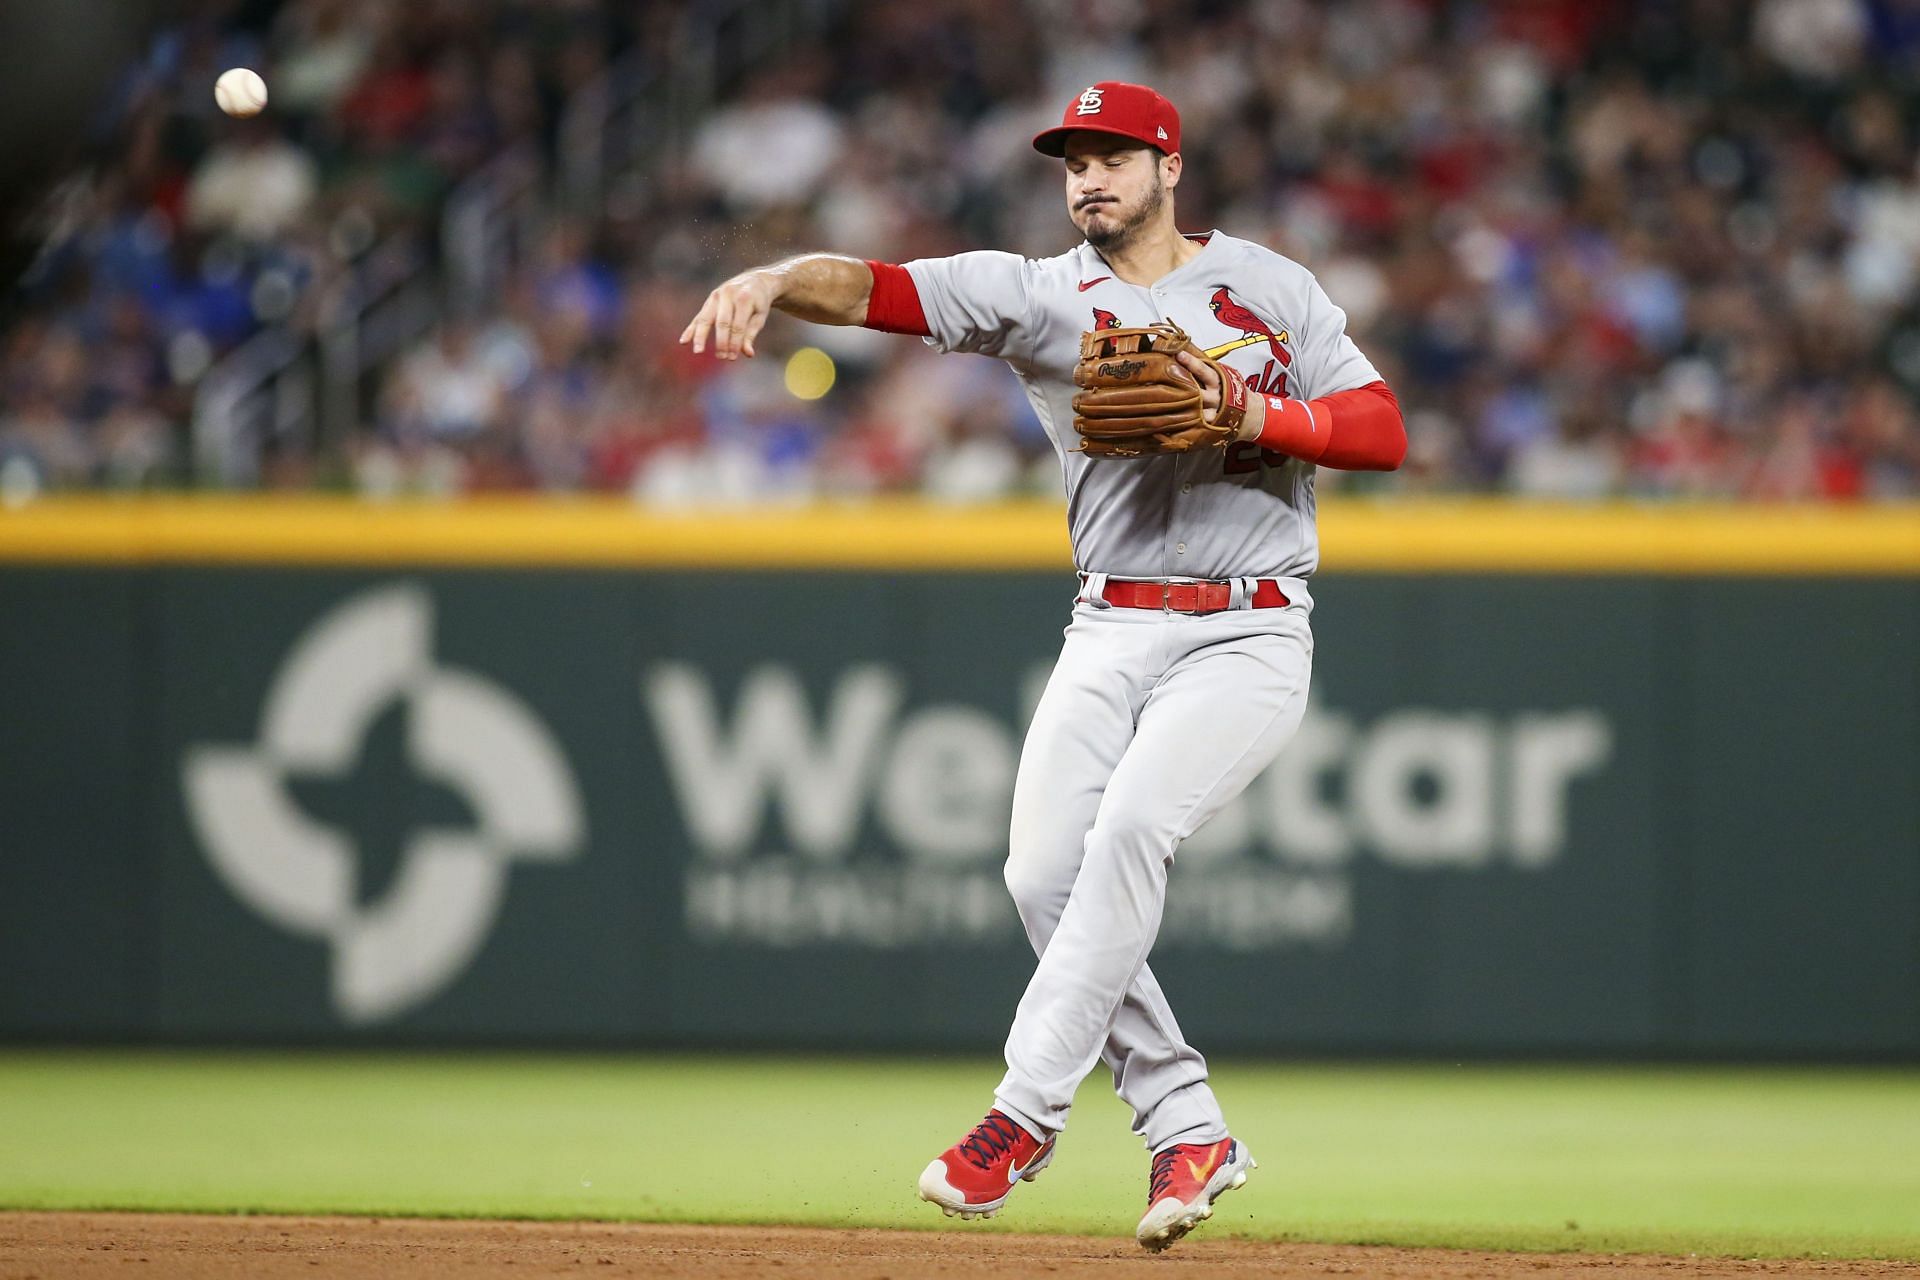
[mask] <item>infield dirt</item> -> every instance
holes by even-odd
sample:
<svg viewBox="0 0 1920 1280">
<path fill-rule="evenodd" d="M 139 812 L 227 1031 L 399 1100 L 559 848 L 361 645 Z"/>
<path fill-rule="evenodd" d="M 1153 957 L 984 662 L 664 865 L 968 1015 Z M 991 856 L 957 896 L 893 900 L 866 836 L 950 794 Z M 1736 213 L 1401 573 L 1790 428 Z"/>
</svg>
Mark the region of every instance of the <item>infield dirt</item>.
<svg viewBox="0 0 1920 1280">
<path fill-rule="evenodd" d="M 1155 1258 L 1127 1240 L 999 1234 L 629 1224 L 60 1213 L 0 1213 L 0 1280 L 60 1280 L 67 1277 L 199 1278 L 353 1276 L 413 1278 L 563 1275 L 677 1277 L 887 1280 L 1032 1274 L 1114 1277 L 1302 1277 L 1351 1276 L 1449 1280 L 1568 1274 L 1613 1280 L 1733 1276 L 1920 1277 L 1920 1264 L 1861 1261 L 1708 1259 L 1594 1254 L 1507 1254 L 1262 1242 L 1198 1236 Z"/>
</svg>

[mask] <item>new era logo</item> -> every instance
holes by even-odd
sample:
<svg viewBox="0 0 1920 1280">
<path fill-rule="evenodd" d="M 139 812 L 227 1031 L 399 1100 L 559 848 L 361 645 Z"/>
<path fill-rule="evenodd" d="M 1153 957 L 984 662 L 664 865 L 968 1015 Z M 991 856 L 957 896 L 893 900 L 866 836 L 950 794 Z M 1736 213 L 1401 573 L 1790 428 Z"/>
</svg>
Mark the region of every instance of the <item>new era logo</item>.
<svg viewBox="0 0 1920 1280">
<path fill-rule="evenodd" d="M 1097 114 L 1101 109 L 1104 90 L 1090 86 L 1079 96 L 1076 115 L 1084 115 Z"/>
<path fill-rule="evenodd" d="M 1163 126 L 1156 126 L 1156 132 L 1157 138 L 1162 141 L 1168 140 L 1168 136 L 1167 132 Z"/>
</svg>

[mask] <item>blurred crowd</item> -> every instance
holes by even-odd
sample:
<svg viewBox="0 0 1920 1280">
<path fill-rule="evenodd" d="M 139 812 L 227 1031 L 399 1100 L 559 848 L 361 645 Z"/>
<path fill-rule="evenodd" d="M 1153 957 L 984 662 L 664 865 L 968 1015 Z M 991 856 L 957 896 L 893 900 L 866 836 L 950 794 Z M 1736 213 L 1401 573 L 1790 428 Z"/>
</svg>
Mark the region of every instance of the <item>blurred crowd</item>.
<svg viewBox="0 0 1920 1280">
<path fill-rule="evenodd" d="M 1614 496 L 1866 501 L 1920 496 L 1920 0 L 1182 0 L 822 0 L 814 35 L 751 65 L 723 65 L 717 100 L 685 140 L 638 147 L 645 171 L 584 206 L 557 193 L 483 307 L 456 312 L 368 377 L 349 439 L 269 447 L 258 483 L 371 491 L 607 490 L 662 504 L 913 491 L 960 502 L 1059 490 L 1053 454 L 1016 383 L 997 361 L 931 355 L 915 340 L 773 320 L 755 360 L 721 366 L 674 343 L 708 288 L 735 269 L 814 247 L 895 261 L 986 246 L 1049 256 L 1073 244 L 1057 169 L 1027 144 L 1087 82 L 1123 78 L 1156 84 L 1181 108 L 1186 147 L 1179 220 L 1268 243 L 1313 268 L 1407 409 L 1411 454 L 1399 474 L 1321 480 L 1391 492 L 1460 491 L 1580 499 Z M 423 265 L 436 261 L 439 210 L 453 184 L 507 146 L 525 144 L 557 174 L 565 106 L 615 60 L 676 74 L 672 33 L 689 6 L 568 0 L 288 0 L 283 4 L 210 3 L 156 40 L 109 113 L 105 157 L 74 190 L 54 245 L 21 288 L 0 342 L 0 481 L 59 487 L 193 484 L 192 389 L 209 367 L 262 325 L 308 326 L 375 239 L 415 227 Z M 218 118 L 208 86 L 235 63 L 261 68 L 275 98 L 257 122 Z"/>
</svg>

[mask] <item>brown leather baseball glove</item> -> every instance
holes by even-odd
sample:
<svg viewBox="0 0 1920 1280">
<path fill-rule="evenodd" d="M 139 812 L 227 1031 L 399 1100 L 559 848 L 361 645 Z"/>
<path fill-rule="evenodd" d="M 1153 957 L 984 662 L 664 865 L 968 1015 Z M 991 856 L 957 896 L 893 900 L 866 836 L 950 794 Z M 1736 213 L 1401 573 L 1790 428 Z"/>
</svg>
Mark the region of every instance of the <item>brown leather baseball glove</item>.
<svg viewBox="0 0 1920 1280">
<path fill-rule="evenodd" d="M 1074 428 L 1081 438 L 1078 448 L 1092 457 L 1131 458 L 1222 446 L 1234 439 L 1244 418 L 1247 386 L 1239 373 L 1202 352 L 1176 324 L 1163 323 L 1150 326 L 1093 330 L 1083 334 L 1080 357 L 1075 369 Z M 1201 387 L 1176 358 L 1181 351 L 1190 351 L 1213 367 L 1222 379 L 1221 404 L 1210 420 L 1203 410 Z"/>
</svg>

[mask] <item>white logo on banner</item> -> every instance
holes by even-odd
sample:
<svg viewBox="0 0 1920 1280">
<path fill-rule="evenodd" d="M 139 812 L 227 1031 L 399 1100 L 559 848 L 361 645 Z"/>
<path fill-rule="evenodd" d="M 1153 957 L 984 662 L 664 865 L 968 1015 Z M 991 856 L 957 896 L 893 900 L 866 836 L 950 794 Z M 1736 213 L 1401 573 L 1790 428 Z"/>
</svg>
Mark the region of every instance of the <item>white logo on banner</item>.
<svg viewBox="0 0 1920 1280">
<path fill-rule="evenodd" d="M 877 663 L 843 671 L 816 711 L 793 670 L 773 664 L 750 672 L 727 709 L 704 672 L 690 665 L 664 662 L 645 673 L 642 690 L 696 856 L 686 878 L 686 920 L 694 937 L 781 946 L 826 942 L 882 947 L 943 940 L 976 942 L 1017 940 L 1021 930 L 1001 878 L 1019 732 L 1048 676 L 1044 665 L 1032 671 L 1015 717 L 957 704 L 907 709 L 901 673 Z M 1178 851 L 1182 874 L 1161 928 L 1162 940 L 1250 950 L 1288 943 L 1340 945 L 1355 923 L 1352 865 L 1363 849 L 1379 862 L 1408 871 L 1545 870 L 1558 860 L 1567 842 L 1570 789 L 1608 764 L 1612 727 L 1598 710 L 1576 708 L 1502 716 L 1406 708 L 1363 725 L 1344 713 L 1312 711 L 1281 758 Z"/>
<path fill-rule="evenodd" d="M 433 601 L 422 587 L 403 584 L 363 592 L 322 616 L 293 646 L 266 697 L 258 743 L 242 746 L 199 746 L 188 749 L 182 766 L 187 812 L 214 869 L 237 897 L 283 929 L 325 940 L 331 949 L 331 1003 L 345 1022 L 367 1024 L 397 1015 L 444 990 L 476 957 L 503 903 L 509 865 L 515 860 L 558 861 L 575 856 L 584 839 L 584 820 L 577 785 L 564 756 L 542 721 L 511 692 L 480 675 L 435 665 L 432 654 Z M 293 801 L 284 784 L 290 776 L 341 778 L 352 771 L 370 727 L 397 700 L 406 704 L 405 750 L 412 770 L 458 791 L 479 821 L 478 829 L 422 828 L 409 834 L 390 890 L 376 903 L 358 904 L 359 855 L 350 834 L 316 822 Z"/>
</svg>

